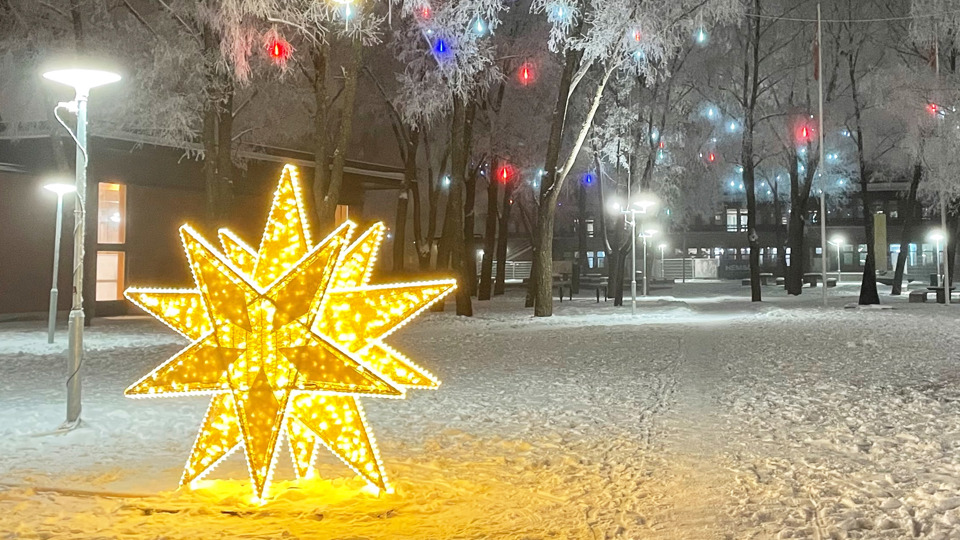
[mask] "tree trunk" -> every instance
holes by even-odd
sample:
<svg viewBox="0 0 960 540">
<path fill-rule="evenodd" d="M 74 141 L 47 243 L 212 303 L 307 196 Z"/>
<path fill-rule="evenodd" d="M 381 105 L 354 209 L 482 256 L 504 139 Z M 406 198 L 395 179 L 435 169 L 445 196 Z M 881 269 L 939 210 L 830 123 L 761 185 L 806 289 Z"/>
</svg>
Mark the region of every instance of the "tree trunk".
<svg viewBox="0 0 960 540">
<path fill-rule="evenodd" d="M 229 168 L 223 162 L 232 164 L 230 153 L 232 132 L 232 86 L 227 76 L 217 69 L 220 38 L 215 28 L 205 22 L 202 29 L 204 50 L 204 67 L 206 75 L 206 98 L 204 102 L 202 118 L 202 144 L 204 153 L 203 172 L 205 188 L 207 228 L 210 232 L 215 231 L 222 223 L 226 210 L 226 202 L 230 191 L 225 179 L 230 179 Z M 220 167 L 229 169 L 221 173 Z"/>
<path fill-rule="evenodd" d="M 586 253 L 587 244 L 586 211 L 586 186 L 580 181 L 578 188 L 578 225 L 577 229 L 578 241 L 578 246 L 577 261 L 574 272 L 572 284 L 573 292 L 579 293 L 579 285 L 580 277 L 588 270 L 588 259 Z"/>
<path fill-rule="evenodd" d="M 551 127 L 548 140 L 545 164 L 545 175 L 541 179 L 540 202 L 535 238 L 537 245 L 531 277 L 535 316 L 552 316 L 552 245 L 555 214 L 554 204 L 547 195 L 557 182 L 559 158 L 571 84 L 581 57 L 580 53 L 573 51 L 567 51 L 564 68 L 561 76 L 554 110 L 552 114 Z"/>
<path fill-rule="evenodd" d="M 503 199 L 499 219 L 499 233 L 497 238 L 496 257 L 497 263 L 496 274 L 493 295 L 503 295 L 505 292 L 505 273 L 509 235 L 509 227 L 511 210 L 513 205 L 512 198 L 513 191 L 516 180 L 512 178 L 504 187 Z"/>
<path fill-rule="evenodd" d="M 224 89 L 223 99 L 218 103 L 217 112 L 217 153 L 216 157 L 217 175 L 217 181 L 220 191 L 220 212 L 221 218 L 229 216 L 232 208 L 234 188 L 234 168 L 232 157 L 234 91 L 233 84 L 227 77 L 223 77 Z"/>
<path fill-rule="evenodd" d="M 406 147 L 404 153 L 404 178 L 403 185 L 398 195 L 393 242 L 393 272 L 402 274 L 404 267 L 407 222 L 409 200 L 417 179 L 417 158 L 419 143 L 419 132 L 412 128 L 406 135 Z M 419 210 L 418 202 L 414 202 L 415 210 Z M 415 221 L 419 220 L 419 212 L 416 212 Z"/>
<path fill-rule="evenodd" d="M 478 293 L 478 300 L 488 300 L 492 297 L 494 251 L 497 247 L 496 238 L 497 233 L 499 184 L 494 178 L 495 174 L 488 177 L 487 200 L 487 211 L 484 236 L 484 250 L 482 259 L 480 281 Z M 491 171 L 498 171 L 496 159 L 492 164 Z"/>
<path fill-rule="evenodd" d="M 902 283 L 905 269 L 906 261 L 909 256 L 909 245 L 915 241 L 916 227 L 919 222 L 920 210 L 917 200 L 917 194 L 923 171 L 922 160 L 918 157 L 914 167 L 904 213 L 904 220 L 902 226 L 900 250 L 898 256 L 891 293 L 893 295 L 900 295 L 902 291 Z M 922 155 L 922 149 L 917 155 Z"/>
<path fill-rule="evenodd" d="M 866 239 L 867 251 L 859 297 L 859 305 L 879 304 L 880 300 L 877 289 L 874 222 L 874 218 L 870 206 L 871 197 L 868 188 L 869 177 L 864 150 L 861 110 L 858 88 L 858 80 L 856 72 L 856 54 L 847 54 L 856 128 L 856 135 L 859 181 L 861 190 L 862 212 L 863 223 Z M 828 256 L 823 252 L 822 257 Z"/>
<path fill-rule="evenodd" d="M 742 138 L 741 155 L 741 163 L 743 167 L 743 178 L 747 201 L 747 235 L 749 250 L 751 293 L 751 301 L 761 301 L 761 294 L 759 274 L 759 239 L 756 231 L 757 219 L 756 210 L 755 169 L 756 165 L 754 157 L 753 139 L 755 127 L 755 110 L 759 96 L 760 80 L 758 72 L 760 65 L 759 51 L 761 36 L 759 15 L 761 11 L 760 0 L 754 0 L 753 4 L 755 17 L 748 17 L 748 39 L 745 43 L 743 81 L 744 85 L 745 127 Z"/>
<path fill-rule="evenodd" d="M 458 277 L 459 283 L 456 296 L 457 315 L 472 316 L 471 289 L 470 281 L 476 270 L 470 272 L 466 267 L 464 228 L 463 199 L 467 167 L 472 137 L 473 119 L 476 108 L 475 101 L 465 105 L 462 99 L 455 97 L 451 131 L 451 181 L 444 219 L 443 230 L 438 258 L 438 268 L 450 267 Z"/>
<path fill-rule="evenodd" d="M 344 87 L 342 92 L 343 104 L 336 145 L 331 156 L 319 155 L 315 172 L 314 194 L 320 230 L 327 230 L 333 227 L 343 181 L 343 171 L 346 159 L 346 151 L 351 137 L 358 76 L 362 65 L 363 46 L 359 39 L 354 39 L 352 45 L 353 58 L 351 62 L 344 67 Z M 318 117 L 315 127 L 324 130 L 315 134 L 315 140 L 325 138 L 328 127 L 319 125 L 320 117 L 326 118 L 327 114 L 320 114 L 321 108 L 320 99 L 323 99 L 322 109 L 329 112 L 329 105 L 326 101 L 325 76 L 320 78 L 318 70 L 318 82 L 325 84 L 321 93 L 316 95 Z M 325 53 L 321 50 L 319 54 L 322 65 L 314 65 L 325 68 L 326 58 Z M 326 149 L 326 142 L 317 147 L 317 155 Z M 330 163 L 329 172 L 321 164 Z M 315 83 L 315 92 L 321 91 Z"/>
<path fill-rule="evenodd" d="M 477 288 L 477 258 L 475 242 L 475 210 L 477 179 L 478 173 L 483 165 L 479 163 L 478 167 L 473 167 L 466 177 L 464 205 L 463 240 L 464 246 L 462 272 L 465 283 L 469 285 L 469 296 L 475 296 Z"/>
<path fill-rule="evenodd" d="M 80 0 L 70 0 L 70 11 L 74 34 L 76 49 L 78 52 L 84 50 L 84 37 L 82 20 L 80 6 Z"/>
<path fill-rule="evenodd" d="M 799 295 L 802 293 L 805 258 L 804 237 L 805 222 L 803 218 L 803 214 L 804 210 L 800 208 L 794 208 L 789 219 L 790 223 L 788 231 L 787 246 L 790 251 L 790 263 L 787 269 L 785 284 L 788 294 L 795 295 Z"/>
</svg>

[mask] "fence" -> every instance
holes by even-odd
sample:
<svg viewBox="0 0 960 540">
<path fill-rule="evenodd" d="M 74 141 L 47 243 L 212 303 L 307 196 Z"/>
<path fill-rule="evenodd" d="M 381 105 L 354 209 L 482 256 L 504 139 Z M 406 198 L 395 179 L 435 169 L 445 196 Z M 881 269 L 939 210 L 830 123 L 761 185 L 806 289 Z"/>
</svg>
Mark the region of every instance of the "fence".
<svg viewBox="0 0 960 540">
<path fill-rule="evenodd" d="M 505 261 L 505 281 L 521 281 L 530 277 L 532 266 L 532 261 Z M 477 260 L 477 273 L 480 274 L 481 270 L 481 261 Z M 493 268 L 494 276 L 496 273 L 497 265 L 497 261 L 493 261 Z"/>
</svg>

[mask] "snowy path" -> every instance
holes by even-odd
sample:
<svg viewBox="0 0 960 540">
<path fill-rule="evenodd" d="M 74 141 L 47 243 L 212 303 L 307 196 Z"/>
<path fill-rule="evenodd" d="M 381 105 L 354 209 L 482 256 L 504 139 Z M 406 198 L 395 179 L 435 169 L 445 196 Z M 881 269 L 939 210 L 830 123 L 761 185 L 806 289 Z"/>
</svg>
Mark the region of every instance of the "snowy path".
<svg viewBox="0 0 960 540">
<path fill-rule="evenodd" d="M 757 306 L 701 285 L 676 288 L 677 297 L 645 302 L 638 316 L 586 301 L 564 303 L 550 320 L 534 320 L 510 297 L 479 306 L 473 321 L 432 313 L 391 340 L 445 381 L 438 391 L 414 393 L 406 401 L 363 400 L 396 492 L 378 498 L 360 491 L 363 483 L 326 456 L 318 466 L 323 480 L 311 483 L 279 482 L 275 500 L 258 510 L 247 503 L 243 459 L 231 458 L 199 491 L 173 491 L 206 403 L 204 399 L 125 400 L 121 389 L 182 346 L 170 331 L 145 319 L 101 321 L 92 329 L 85 385 L 85 428 L 65 436 L 31 436 L 56 426 L 63 416 L 60 347 L 46 347 L 40 325 L 21 323 L 0 324 L 0 538 L 639 538 L 660 540 L 750 538 L 960 538 L 960 439 L 959 310 L 896 303 L 896 310 L 853 310 L 812 308 L 815 298 L 780 299 Z M 284 481 L 293 475 L 284 457 L 275 477 Z"/>
</svg>

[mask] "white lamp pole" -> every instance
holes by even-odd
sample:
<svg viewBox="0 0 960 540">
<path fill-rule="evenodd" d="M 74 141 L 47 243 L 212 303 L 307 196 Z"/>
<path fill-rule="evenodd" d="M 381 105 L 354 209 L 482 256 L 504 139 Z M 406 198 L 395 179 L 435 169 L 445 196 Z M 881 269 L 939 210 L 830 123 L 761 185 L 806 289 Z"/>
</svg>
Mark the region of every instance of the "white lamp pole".
<svg viewBox="0 0 960 540">
<path fill-rule="evenodd" d="M 81 409 L 81 369 L 83 361 L 83 327 L 84 323 L 83 300 L 83 275 L 85 231 L 86 181 L 88 160 L 87 137 L 87 99 L 92 88 L 120 81 L 120 75 L 108 71 L 85 69 L 63 69 L 45 72 L 43 78 L 72 87 L 75 91 L 75 101 L 58 104 L 53 111 L 56 117 L 72 136 L 76 144 L 76 171 L 75 188 L 76 194 L 74 234 L 73 285 L 72 304 L 68 321 L 67 396 L 67 417 L 62 429 L 73 429 L 79 425 Z M 77 114 L 76 133 L 71 132 L 58 113 L 61 107 Z"/>
<path fill-rule="evenodd" d="M 644 297 L 648 296 L 648 287 L 647 258 L 647 239 L 652 237 L 657 232 L 651 229 L 642 232 L 641 235 L 643 239 L 643 289 L 642 293 Z"/>
<path fill-rule="evenodd" d="M 58 281 L 61 239 L 63 207 L 63 196 L 68 193 L 75 191 L 75 186 L 71 184 L 61 183 L 51 183 L 44 185 L 44 188 L 56 194 L 57 198 L 55 235 L 54 256 L 53 261 L 52 284 L 50 292 L 50 298 L 48 318 L 48 343 L 54 343 L 54 338 L 57 312 L 58 298 Z"/>
<path fill-rule="evenodd" d="M 627 223 L 631 228 L 631 295 L 632 299 L 631 306 L 631 314 L 636 315 L 637 284 L 636 279 L 636 242 L 637 234 L 636 230 L 637 220 L 637 214 L 646 214 L 648 209 L 656 204 L 655 200 L 649 196 L 640 195 L 640 197 L 626 208 L 614 203 L 613 208 L 626 216 L 630 216 Z M 646 270 L 644 273 L 644 283 L 646 283 Z"/>
</svg>

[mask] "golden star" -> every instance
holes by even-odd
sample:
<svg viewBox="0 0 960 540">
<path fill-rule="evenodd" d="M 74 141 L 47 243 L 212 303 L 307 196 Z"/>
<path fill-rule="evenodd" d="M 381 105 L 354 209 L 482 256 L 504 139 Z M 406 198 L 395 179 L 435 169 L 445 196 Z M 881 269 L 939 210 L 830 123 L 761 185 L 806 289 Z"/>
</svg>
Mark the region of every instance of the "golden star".
<svg viewBox="0 0 960 540">
<path fill-rule="evenodd" d="M 357 395 L 404 397 L 406 388 L 437 388 L 439 380 L 384 343 L 384 338 L 457 287 L 454 280 L 372 286 L 368 283 L 385 228 L 378 223 L 349 245 L 355 226 L 348 221 L 315 246 L 311 241 L 295 167 L 285 166 L 258 250 L 253 250 L 226 228 L 219 231 L 223 253 L 218 252 L 188 226 L 181 227 L 181 235 L 197 288 L 193 290 L 127 289 L 126 297 L 192 341 L 191 345 L 125 390 L 129 397 L 148 397 L 195 394 L 214 394 L 181 479 L 181 485 L 199 480 L 236 449 L 244 447 L 255 497 L 261 501 L 266 495 L 281 439 L 287 437 L 298 478 L 309 476 L 316 451 L 321 443 L 377 489 L 388 490 L 386 477 Z"/>
</svg>

